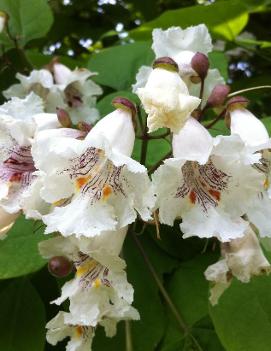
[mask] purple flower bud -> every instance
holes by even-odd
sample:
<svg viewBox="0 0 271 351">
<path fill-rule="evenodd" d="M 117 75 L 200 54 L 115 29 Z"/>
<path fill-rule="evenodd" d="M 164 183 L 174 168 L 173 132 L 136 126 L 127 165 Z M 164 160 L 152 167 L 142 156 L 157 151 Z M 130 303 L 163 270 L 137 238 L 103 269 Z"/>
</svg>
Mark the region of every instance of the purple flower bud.
<svg viewBox="0 0 271 351">
<path fill-rule="evenodd" d="M 223 105 L 230 91 L 230 87 L 227 85 L 221 84 L 217 84 L 213 89 L 209 97 L 207 102 L 207 106 L 213 107 L 217 107 Z"/>
<path fill-rule="evenodd" d="M 156 59 L 153 64 L 153 69 L 157 68 L 161 68 L 167 70 L 175 72 L 179 72 L 178 64 L 171 58 L 169 57 L 161 57 L 157 59 Z"/>
<path fill-rule="evenodd" d="M 72 262 L 65 257 L 63 256 L 55 256 L 50 259 L 48 263 L 48 269 L 51 275 L 56 276 L 54 277 L 60 278 L 64 277 L 71 273 L 73 266 Z"/>
<path fill-rule="evenodd" d="M 119 109 L 129 110 L 132 114 L 134 117 L 137 113 L 137 110 L 135 104 L 126 98 L 122 97 L 117 97 L 112 100 L 112 104 L 116 109 L 121 108 Z"/>
<path fill-rule="evenodd" d="M 209 66 L 209 62 L 208 58 L 205 54 L 198 52 L 193 56 L 193 57 L 191 61 L 191 66 L 201 79 L 202 80 L 204 80 L 206 77 L 208 73 Z"/>
</svg>

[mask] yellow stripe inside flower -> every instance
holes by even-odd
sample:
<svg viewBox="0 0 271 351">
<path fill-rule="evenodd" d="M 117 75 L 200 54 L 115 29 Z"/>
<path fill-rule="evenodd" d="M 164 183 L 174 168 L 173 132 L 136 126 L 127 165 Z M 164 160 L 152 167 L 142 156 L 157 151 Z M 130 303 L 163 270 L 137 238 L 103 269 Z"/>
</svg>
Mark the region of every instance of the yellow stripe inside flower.
<svg viewBox="0 0 271 351">
<path fill-rule="evenodd" d="M 83 334 L 83 330 L 82 326 L 77 326 L 75 329 L 75 333 L 77 338 L 81 338 L 81 337 Z"/>
<path fill-rule="evenodd" d="M 53 202 L 53 206 L 57 207 L 61 206 L 65 203 L 67 199 L 60 199 L 60 200 Z"/>
<path fill-rule="evenodd" d="M 101 281 L 98 277 L 93 283 L 93 285 L 95 288 L 99 288 L 101 285 Z"/>
<path fill-rule="evenodd" d="M 87 261 L 82 263 L 77 269 L 76 275 L 78 276 L 76 277 L 80 277 L 87 273 L 93 269 L 97 266 L 97 262 L 94 260 L 87 260 Z"/>
<path fill-rule="evenodd" d="M 270 185 L 269 179 L 268 181 L 267 177 L 264 183 L 264 187 L 266 191 L 269 187 Z"/>
</svg>

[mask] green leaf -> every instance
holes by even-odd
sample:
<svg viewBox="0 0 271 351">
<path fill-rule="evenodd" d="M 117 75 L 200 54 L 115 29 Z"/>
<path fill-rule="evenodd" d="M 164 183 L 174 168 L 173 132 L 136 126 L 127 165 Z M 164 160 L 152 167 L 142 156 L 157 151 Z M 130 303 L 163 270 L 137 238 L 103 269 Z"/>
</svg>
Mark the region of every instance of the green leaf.
<svg viewBox="0 0 271 351">
<path fill-rule="evenodd" d="M 205 23 L 215 38 L 216 37 L 221 37 L 228 40 L 234 40 L 237 35 L 244 29 L 248 21 L 249 15 L 247 7 L 242 2 L 234 0 L 228 1 L 220 1 L 208 6 L 201 6 L 201 5 L 182 8 L 180 9 L 167 11 L 157 18 L 155 20 L 145 23 L 138 28 L 131 31 L 130 34 L 132 37 L 140 40 L 144 39 L 145 40 L 151 38 L 152 29 L 157 28 L 161 28 L 165 29 L 171 26 L 180 26 L 183 28 L 194 25 Z"/>
<path fill-rule="evenodd" d="M 271 338 L 271 298 L 270 294 L 271 286 L 271 276 L 262 276 L 253 279 L 249 284 L 243 284 L 237 281 L 233 281 L 232 285 L 222 296 L 219 301 L 218 305 L 209 308 L 211 317 L 220 340 L 227 351 L 269 351 Z"/>
<path fill-rule="evenodd" d="M 225 54 L 221 52 L 215 51 L 214 51 L 209 54 L 208 53 L 208 57 L 210 62 L 210 67 L 213 68 L 217 68 L 220 72 L 220 73 L 225 80 L 226 82 L 228 78 L 228 62 Z"/>
<path fill-rule="evenodd" d="M 126 90 L 131 88 L 131 86 L 135 81 L 135 77 L 138 70 L 142 65 L 150 65 L 150 64 L 154 58 L 154 54 L 151 50 L 149 42 L 136 42 L 132 44 L 117 46 L 102 50 L 98 53 L 92 55 L 88 63 L 88 69 L 100 73 L 95 77 L 95 81 L 100 84 L 110 87 L 116 90 Z"/>
<path fill-rule="evenodd" d="M 22 216 L 20 216 L 8 234 L 6 239 L 0 241 L 0 279 L 5 279 L 22 276 L 39 270 L 46 262 L 40 255 L 38 251 L 38 243 L 42 240 L 46 239 L 41 230 L 34 232 L 35 229 L 33 221 L 27 220 Z"/>
<path fill-rule="evenodd" d="M 205 252 L 205 254 L 198 256 L 192 260 L 182 263 L 169 280 L 166 288 L 174 304 L 188 327 L 192 327 L 193 326 L 208 314 L 208 283 L 204 276 L 205 269 L 216 260 L 216 255 L 212 254 L 207 255 Z M 169 351 L 182 350 L 182 346 L 184 342 L 184 334 L 181 332 L 179 327 L 168 311 L 167 312 L 169 321 L 163 342 L 161 351 Z M 191 338 L 189 336 L 185 343 L 186 350 L 188 350 L 188 346 L 191 342 Z"/>
<path fill-rule="evenodd" d="M 4 351 L 44 351 L 45 335 L 45 312 L 43 304 L 39 296 L 36 291 L 27 279 L 19 279 L 12 282 L 0 292 L 0 307 L 1 311 L 0 318 L 0 349 Z"/>
<path fill-rule="evenodd" d="M 6 12 L 9 16 L 9 20 L 8 24 L 12 37 L 16 38 L 21 46 L 23 46 L 28 42 L 33 39 L 39 38 L 44 36 L 49 30 L 53 22 L 53 18 L 51 10 L 46 0 L 0 0 L 0 10 Z M 2 35 L 0 41 L 3 37 Z"/>
</svg>

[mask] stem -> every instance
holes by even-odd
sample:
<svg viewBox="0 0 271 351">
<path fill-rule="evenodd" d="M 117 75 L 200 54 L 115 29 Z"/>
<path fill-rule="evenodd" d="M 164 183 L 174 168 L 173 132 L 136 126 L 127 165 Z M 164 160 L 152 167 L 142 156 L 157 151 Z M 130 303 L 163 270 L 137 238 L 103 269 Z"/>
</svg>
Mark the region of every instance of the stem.
<svg viewBox="0 0 271 351">
<path fill-rule="evenodd" d="M 126 351 L 133 351 L 132 341 L 131 328 L 130 321 L 126 320 L 125 323 L 125 328 L 126 344 Z"/>
<path fill-rule="evenodd" d="M 200 104 L 198 108 L 200 111 L 201 109 L 202 103 L 202 99 L 204 91 L 205 79 L 201 79 L 201 83 L 200 83 L 201 85 L 200 90 L 199 97 L 201 100 Z"/>
<path fill-rule="evenodd" d="M 181 332 L 183 332 L 188 335 L 189 330 L 181 316 L 173 303 L 171 299 L 160 280 L 157 274 L 148 257 L 146 254 L 144 249 L 136 235 L 132 231 L 132 236 L 148 268 L 160 291 L 168 305 L 172 313 L 175 317 L 179 325 Z"/>
<path fill-rule="evenodd" d="M 144 165 L 145 165 L 146 162 L 147 152 L 149 137 L 147 133 L 147 122 L 146 120 L 144 126 L 142 126 L 143 130 L 142 131 L 142 143 L 141 154 L 140 163 Z"/>
<path fill-rule="evenodd" d="M 232 97 L 246 92 L 262 89 L 271 89 L 271 85 L 263 85 L 265 86 L 260 86 L 248 88 L 237 91 L 229 94 L 228 97 Z"/>
<path fill-rule="evenodd" d="M 137 114 L 141 130 L 142 134 L 144 132 L 144 128 L 143 123 L 141 111 L 139 105 L 137 108 Z"/>
<path fill-rule="evenodd" d="M 215 125 L 225 113 L 226 111 L 226 109 L 224 109 L 212 122 L 205 126 L 205 128 L 209 129 Z"/>
</svg>

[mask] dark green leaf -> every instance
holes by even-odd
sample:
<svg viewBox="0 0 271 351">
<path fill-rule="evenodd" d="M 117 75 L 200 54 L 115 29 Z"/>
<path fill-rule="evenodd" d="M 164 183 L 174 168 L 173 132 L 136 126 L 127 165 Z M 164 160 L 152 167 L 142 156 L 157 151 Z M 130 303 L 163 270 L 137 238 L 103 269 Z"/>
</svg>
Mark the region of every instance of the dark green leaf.
<svg viewBox="0 0 271 351">
<path fill-rule="evenodd" d="M 8 234 L 7 238 L 1 241 L 0 242 L 0 279 L 4 279 L 16 277 L 28 274 L 39 270 L 46 262 L 40 255 L 38 251 L 38 243 L 47 238 L 42 234 L 42 230 L 35 231 L 34 221 L 26 220 L 21 216 L 16 222 Z"/>
<path fill-rule="evenodd" d="M 39 296 L 36 291 L 27 279 L 19 279 L 12 282 L 4 289 L 0 292 L 0 307 L 1 311 L 0 318 L 0 349 L 4 351 L 43 351 L 45 340 L 45 312 L 43 304 Z"/>
<path fill-rule="evenodd" d="M 90 70 L 98 72 L 100 74 L 94 79 L 98 83 L 107 86 L 117 90 L 126 90 L 131 88 L 131 86 L 135 81 L 135 77 L 138 70 L 142 65 L 150 65 L 154 57 L 153 53 L 151 50 L 149 42 L 136 42 L 136 43 L 118 46 L 102 50 L 101 52 L 92 55 L 87 66 Z"/>
<path fill-rule="evenodd" d="M 219 338 L 227 351 L 270 351 L 271 333 L 271 297 L 269 292 L 271 289 L 271 277 L 263 276 L 254 279 L 248 284 L 243 284 L 235 280 L 229 289 L 221 296 L 218 304 L 214 307 L 210 306 L 210 314 Z"/>
</svg>

